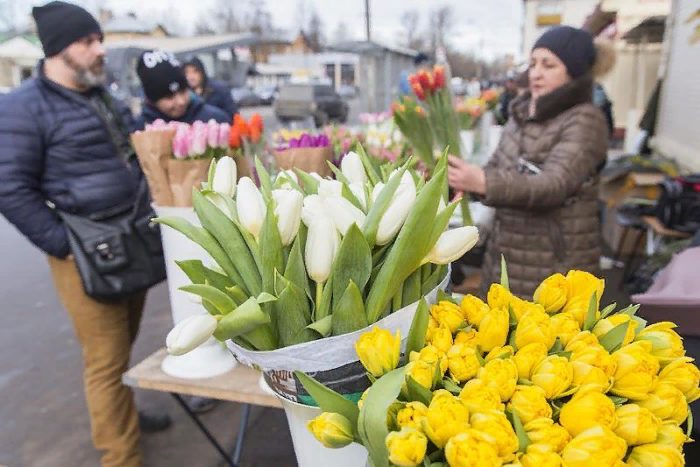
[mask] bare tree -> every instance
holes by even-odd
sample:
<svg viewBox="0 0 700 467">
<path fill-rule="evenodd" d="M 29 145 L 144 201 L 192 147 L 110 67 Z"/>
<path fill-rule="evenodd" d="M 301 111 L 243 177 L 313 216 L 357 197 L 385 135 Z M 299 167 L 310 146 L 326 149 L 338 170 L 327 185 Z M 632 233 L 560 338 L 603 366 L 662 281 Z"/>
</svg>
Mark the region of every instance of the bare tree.
<svg viewBox="0 0 700 467">
<path fill-rule="evenodd" d="M 444 5 L 432 11 L 430 15 L 429 28 L 430 46 L 433 51 L 440 47 L 450 48 L 447 40 L 449 33 L 454 25 L 454 20 L 453 11 L 450 6 Z"/>
<path fill-rule="evenodd" d="M 324 31 L 324 25 L 315 8 L 312 9 L 307 28 L 307 36 L 312 49 L 317 52 L 321 50 L 325 42 Z"/>
<path fill-rule="evenodd" d="M 246 16 L 245 29 L 251 32 L 259 34 L 268 33 L 274 30 L 271 13 L 268 10 L 264 0 L 252 0 L 252 8 Z"/>
<path fill-rule="evenodd" d="M 420 17 L 417 10 L 407 10 L 401 15 L 402 35 L 403 43 L 406 47 L 414 49 L 420 49 L 424 47 L 424 39 L 420 36 L 419 27 Z"/>
<path fill-rule="evenodd" d="M 336 26 L 333 35 L 333 41 L 336 43 L 340 43 L 346 41 L 350 39 L 350 35 L 349 30 L 347 25 L 344 21 L 340 21 Z"/>
<path fill-rule="evenodd" d="M 299 29 L 303 29 L 307 23 L 309 16 L 309 11 L 308 4 L 307 0 L 298 0 L 296 10 L 296 16 L 295 21 L 299 28 Z"/>
</svg>

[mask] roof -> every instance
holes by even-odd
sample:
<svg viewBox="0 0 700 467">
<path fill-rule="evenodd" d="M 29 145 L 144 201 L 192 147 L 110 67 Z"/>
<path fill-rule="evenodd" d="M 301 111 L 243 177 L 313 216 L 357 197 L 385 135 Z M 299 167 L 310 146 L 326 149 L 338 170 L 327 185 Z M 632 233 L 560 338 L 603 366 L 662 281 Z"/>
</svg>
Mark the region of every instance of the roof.
<svg viewBox="0 0 700 467">
<path fill-rule="evenodd" d="M 140 19 L 134 15 L 127 15 L 115 16 L 104 24 L 102 28 L 105 33 L 120 33 L 127 32 L 148 34 L 160 26 L 156 23 Z"/>
<path fill-rule="evenodd" d="M 0 43 L 0 57 L 7 58 L 32 61 L 39 60 L 45 56 L 41 47 L 26 37 L 22 36 L 16 36 L 6 41 Z"/>
<path fill-rule="evenodd" d="M 133 48 L 145 50 L 152 49 L 162 49 L 176 54 L 189 53 L 199 53 L 212 52 L 223 48 L 238 47 L 242 47 L 265 44 L 278 43 L 286 44 L 287 42 L 278 38 L 269 38 L 249 33 L 234 34 L 210 35 L 188 37 L 142 37 L 130 39 L 107 40 L 105 44 L 108 49 Z"/>
<path fill-rule="evenodd" d="M 649 43 L 659 43 L 663 42 L 666 20 L 666 16 L 652 16 L 645 19 L 624 34 L 621 38 L 630 43 L 640 43 L 644 42 Z"/>
<path fill-rule="evenodd" d="M 370 54 L 380 52 L 389 52 L 409 57 L 414 58 L 418 55 L 418 51 L 404 47 L 390 46 L 374 41 L 347 41 L 343 42 L 339 42 L 327 48 L 336 51 L 363 54 Z"/>
</svg>

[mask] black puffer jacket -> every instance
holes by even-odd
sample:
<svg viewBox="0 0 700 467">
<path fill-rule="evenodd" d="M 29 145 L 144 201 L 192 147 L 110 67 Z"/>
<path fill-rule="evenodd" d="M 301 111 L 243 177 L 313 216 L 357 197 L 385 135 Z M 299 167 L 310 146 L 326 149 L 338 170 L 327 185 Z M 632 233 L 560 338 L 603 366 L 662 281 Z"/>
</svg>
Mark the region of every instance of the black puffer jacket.
<svg viewBox="0 0 700 467">
<path fill-rule="evenodd" d="M 55 213 L 46 203 L 51 201 L 58 209 L 77 214 L 89 214 L 105 210 L 134 200 L 142 174 L 135 156 L 126 161 L 119 156 L 105 122 L 86 98 L 47 79 L 40 64 L 38 77 L 27 80 L 20 88 L 0 98 L 0 212 L 37 247 L 50 255 L 63 258 L 70 253 L 65 228 Z M 113 101 L 125 132 L 130 131 L 133 122 L 127 109 Z"/>
<path fill-rule="evenodd" d="M 196 121 L 208 122 L 211 118 L 219 123 L 230 123 L 231 119 L 220 109 L 210 105 L 205 104 L 203 100 L 193 93 L 191 93 L 190 103 L 184 115 L 176 121 L 190 124 Z M 154 106 L 148 102 L 144 102 L 142 113 L 136 120 L 135 129 L 140 130 L 144 129 L 145 125 L 152 123 L 156 120 L 160 119 L 167 122 L 173 119 L 162 113 Z"/>
<path fill-rule="evenodd" d="M 238 109 L 233 100 L 229 87 L 223 82 L 209 78 L 203 64 L 199 58 L 193 57 L 184 64 L 184 66 L 191 65 L 198 69 L 203 74 L 203 81 L 202 85 L 203 91 L 200 97 L 204 100 L 206 104 L 216 107 L 222 110 L 227 114 L 229 121 L 232 120 L 234 114 L 238 113 Z"/>
</svg>

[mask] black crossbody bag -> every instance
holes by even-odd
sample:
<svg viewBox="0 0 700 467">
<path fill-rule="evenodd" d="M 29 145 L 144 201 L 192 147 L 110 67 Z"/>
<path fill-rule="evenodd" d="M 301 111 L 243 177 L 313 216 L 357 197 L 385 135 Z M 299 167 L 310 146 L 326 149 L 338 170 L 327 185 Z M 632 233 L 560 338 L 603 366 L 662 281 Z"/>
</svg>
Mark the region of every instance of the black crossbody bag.
<svg viewBox="0 0 700 467">
<path fill-rule="evenodd" d="M 105 301 L 115 301 L 144 290 L 164 280 L 166 276 L 159 226 L 151 221 L 154 216 L 150 203 L 146 180 L 142 178 L 135 202 L 87 216 L 81 216 L 58 210 L 56 211 L 66 227 L 70 248 L 78 269 L 85 292 L 90 297 Z"/>
</svg>

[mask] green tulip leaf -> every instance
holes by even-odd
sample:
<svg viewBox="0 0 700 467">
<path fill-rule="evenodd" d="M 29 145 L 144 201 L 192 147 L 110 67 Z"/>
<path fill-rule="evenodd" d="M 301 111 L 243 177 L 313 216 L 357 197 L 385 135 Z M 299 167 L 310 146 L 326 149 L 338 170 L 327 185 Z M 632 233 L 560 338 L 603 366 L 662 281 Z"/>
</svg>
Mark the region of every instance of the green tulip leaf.
<svg viewBox="0 0 700 467">
<path fill-rule="evenodd" d="M 345 293 L 350 281 L 355 283 L 361 294 L 370 278 L 372 267 L 372 255 L 370 247 L 359 228 L 356 224 L 352 224 L 342 240 L 336 257 L 333 263 L 332 273 L 332 306 L 334 312 L 341 298 Z"/>
<path fill-rule="evenodd" d="M 312 323 L 307 326 L 307 328 L 315 331 L 323 337 L 327 337 L 330 336 L 332 328 L 332 321 L 333 315 L 328 315 L 323 318 Z"/>
<path fill-rule="evenodd" d="M 626 322 L 616 326 L 599 338 L 599 342 L 610 354 L 616 350 L 621 347 L 627 332 L 630 322 Z"/>
<path fill-rule="evenodd" d="M 516 410 L 511 410 L 510 414 L 512 421 L 513 426 L 519 441 L 519 452 L 526 452 L 527 448 L 531 442 L 525 430 L 521 419 Z"/>
<path fill-rule="evenodd" d="M 254 298 L 250 298 L 245 302 L 220 320 L 214 335 L 218 339 L 222 341 L 246 334 L 260 326 L 270 323 L 270 318 L 261 308 Z"/>
<path fill-rule="evenodd" d="M 692 429 L 693 431 L 694 420 L 692 410 L 688 410 L 688 417 L 686 421 L 687 425 L 686 430 L 686 435 L 688 439 L 691 439 Z"/>
<path fill-rule="evenodd" d="M 256 297 L 256 302 L 260 305 L 267 303 L 273 302 L 277 300 L 277 297 L 269 293 L 265 292 L 262 293 Z"/>
<path fill-rule="evenodd" d="M 260 234 L 260 243 L 263 247 L 260 251 L 262 270 L 262 287 L 263 291 L 270 292 L 274 292 L 274 285 L 275 271 L 284 271 L 284 258 L 283 247 L 277 223 L 277 218 L 274 212 L 273 202 L 267 205 L 267 212 L 264 219 Z"/>
<path fill-rule="evenodd" d="M 423 295 L 427 294 L 437 287 L 446 275 L 447 271 L 447 265 L 438 265 L 436 269 L 431 273 L 425 281 L 423 285 L 422 290 Z"/>
<path fill-rule="evenodd" d="M 590 298 L 587 313 L 585 317 L 583 330 L 590 331 L 595 325 L 597 321 L 596 317 L 596 313 L 598 310 L 598 299 L 597 294 L 595 291 Z"/>
<path fill-rule="evenodd" d="M 225 315 L 231 312 L 236 306 L 232 298 L 225 293 L 209 285 L 201 284 L 191 284 L 180 287 L 179 290 L 199 296 L 207 300 L 215 306 L 219 312 L 219 314 Z"/>
<path fill-rule="evenodd" d="M 429 317 L 429 307 L 425 299 L 421 299 L 418 304 L 415 314 L 413 318 L 407 339 L 405 352 L 407 356 L 410 356 L 411 352 L 418 352 L 425 347 L 425 338 L 428 327 Z"/>
<path fill-rule="evenodd" d="M 211 189 L 213 186 L 213 181 L 216 168 L 217 161 L 216 158 L 212 158 L 211 162 L 210 162 L 208 171 L 207 180 L 207 189 Z"/>
<path fill-rule="evenodd" d="M 339 181 L 343 184 L 348 186 L 351 182 L 350 181 L 343 173 L 334 163 L 330 161 L 326 161 L 326 163 L 329 168 L 335 176 L 335 179 Z"/>
<path fill-rule="evenodd" d="M 368 325 L 365 312 L 362 294 L 357 285 L 351 279 L 347 288 L 335 307 L 332 316 L 332 335 L 340 335 L 366 328 Z"/>
<path fill-rule="evenodd" d="M 376 238 L 380 222 L 389 207 L 400 184 L 405 170 L 405 166 L 399 172 L 395 173 L 385 186 L 384 186 L 376 200 L 372 204 L 368 211 L 366 219 L 363 227 L 364 235 L 371 248 L 376 244 Z"/>
<path fill-rule="evenodd" d="M 641 305 L 637 304 L 635 305 L 631 305 L 623 309 L 618 312 L 620 314 L 625 314 L 631 316 L 629 317 L 635 316 Z"/>
<path fill-rule="evenodd" d="M 602 310 L 600 315 L 600 319 L 603 319 L 607 317 L 613 313 L 617 305 L 616 303 L 612 303 L 606 307 Z"/>
<path fill-rule="evenodd" d="M 454 202 L 447 205 L 441 212 L 437 214 L 432 226 L 430 239 L 428 243 L 430 247 L 426 253 L 426 256 L 435 245 L 442 234 L 449 225 L 449 221 L 459 203 L 458 202 Z"/>
<path fill-rule="evenodd" d="M 402 288 L 402 303 L 407 304 L 411 304 L 416 302 L 420 300 L 423 295 L 421 288 L 421 271 L 422 270 L 418 269 L 411 274 L 405 281 Z"/>
<path fill-rule="evenodd" d="M 297 175 L 303 187 L 304 191 L 308 195 L 319 193 L 318 192 L 319 181 L 315 178 L 309 174 L 299 169 L 295 168 L 293 170 Z"/>
<path fill-rule="evenodd" d="M 275 319 L 280 338 L 280 344 L 284 347 L 314 340 L 317 338 L 316 332 L 307 328 L 311 321 L 311 311 L 309 302 L 305 292 L 292 282 L 287 281 L 286 285 L 273 305 L 273 310 L 276 315 Z M 280 283 L 286 280 L 279 275 Z"/>
<path fill-rule="evenodd" d="M 356 404 L 345 398 L 340 394 L 328 388 L 311 377 L 299 371 L 294 371 L 294 375 L 313 399 L 323 411 L 339 413 L 348 419 L 353 427 L 353 430 L 357 436 L 359 410 Z"/>
<path fill-rule="evenodd" d="M 372 160 L 367 154 L 362 145 L 358 143 L 355 149 L 357 153 L 360 157 L 361 162 L 362 162 L 369 179 L 373 186 L 381 181 L 379 174 L 376 167 L 372 162 Z"/>
<path fill-rule="evenodd" d="M 342 197 L 349 201 L 356 207 L 362 211 L 362 212 L 366 213 L 366 209 L 365 209 L 360 201 L 357 197 L 349 187 L 347 184 L 343 184 L 341 193 Z"/>
<path fill-rule="evenodd" d="M 432 391 L 426 388 L 417 382 L 411 376 L 407 376 L 406 381 L 406 385 L 407 389 L 408 397 L 411 401 L 418 401 L 422 403 L 427 406 L 429 405 L 432 399 L 433 395 Z"/>
<path fill-rule="evenodd" d="M 243 291 L 239 286 L 234 286 L 230 287 L 226 287 L 225 289 L 228 295 L 233 299 L 237 306 L 245 302 L 249 297 Z"/>
<path fill-rule="evenodd" d="M 449 378 L 444 378 L 441 380 L 441 384 L 443 388 L 456 395 L 460 394 L 462 390 L 462 389 L 458 384 L 451 379 Z"/>
<path fill-rule="evenodd" d="M 255 165 L 257 176 L 260 182 L 260 188 L 261 192 L 267 203 L 272 199 L 272 184 L 270 176 L 268 172 L 256 154 L 255 159 Z"/>
<path fill-rule="evenodd" d="M 501 255 L 501 275 L 500 282 L 501 286 L 505 288 L 506 290 L 510 290 L 509 283 L 508 273 L 507 268 L 507 263 L 504 255 Z"/>
<path fill-rule="evenodd" d="M 311 290 L 305 267 L 304 259 L 302 251 L 304 246 L 304 239 L 301 235 L 297 235 L 292 245 L 287 261 L 286 267 L 284 271 L 284 278 L 293 283 L 304 291 L 308 297 L 312 298 Z"/>
</svg>

